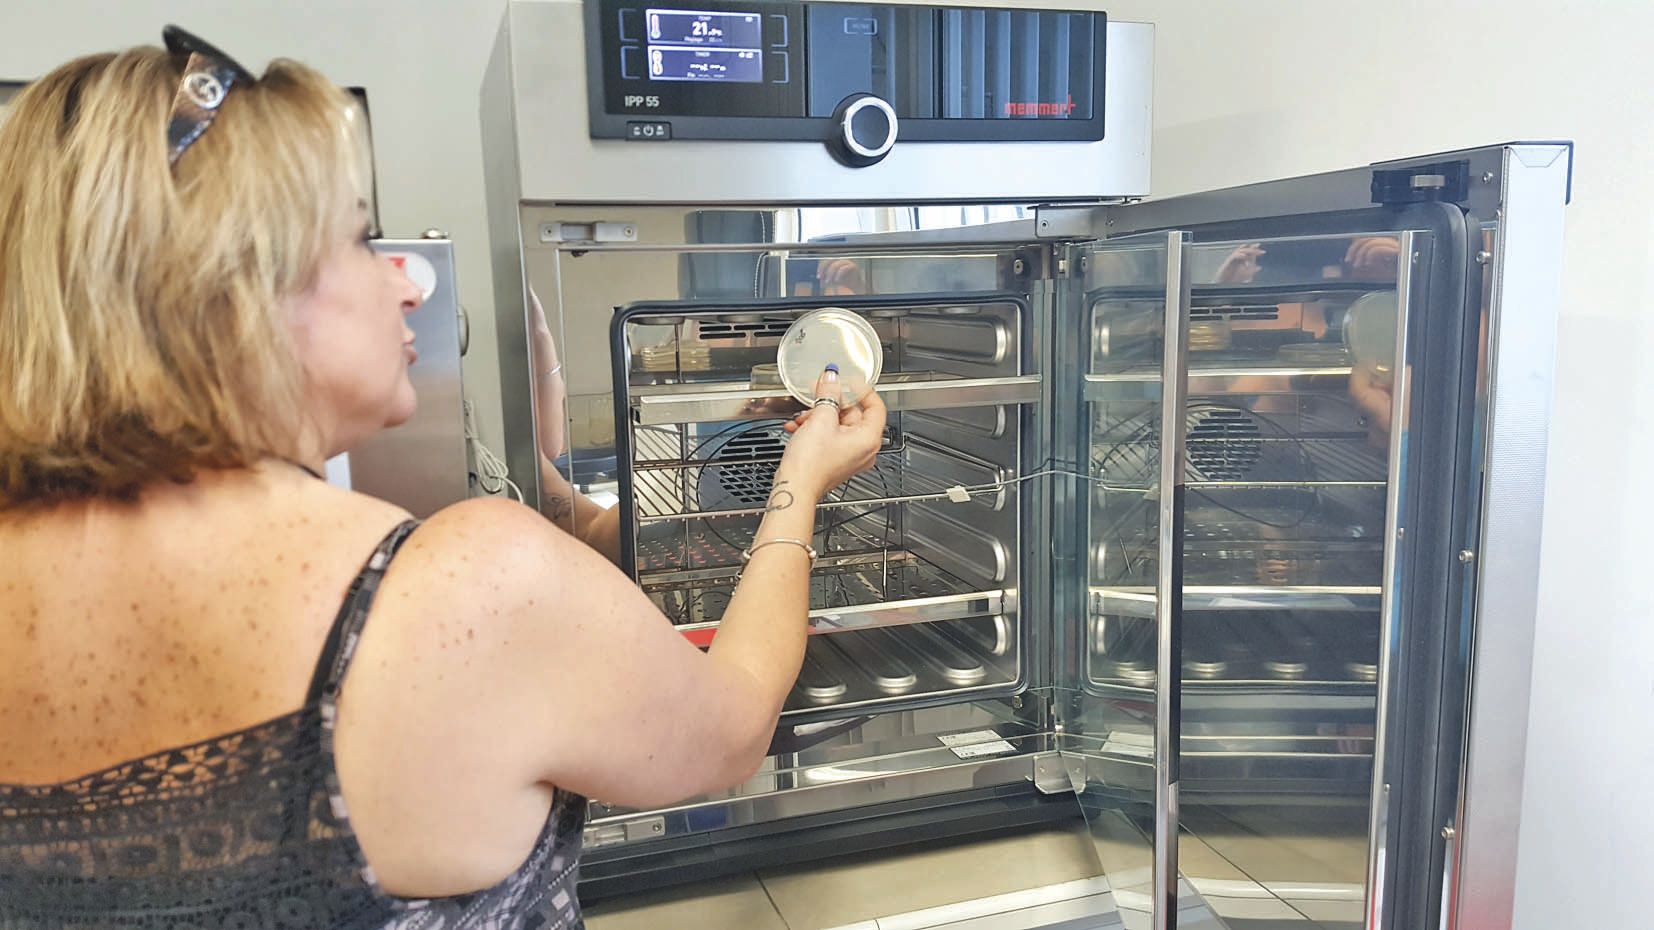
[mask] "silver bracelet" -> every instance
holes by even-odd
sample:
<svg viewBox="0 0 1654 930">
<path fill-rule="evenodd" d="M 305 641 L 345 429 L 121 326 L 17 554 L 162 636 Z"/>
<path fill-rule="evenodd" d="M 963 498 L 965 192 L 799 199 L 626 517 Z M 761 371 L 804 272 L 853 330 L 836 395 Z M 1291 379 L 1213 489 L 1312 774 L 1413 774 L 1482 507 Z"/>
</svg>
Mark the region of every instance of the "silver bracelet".
<svg viewBox="0 0 1654 930">
<path fill-rule="evenodd" d="M 558 373 L 562 370 L 563 365 L 560 361 L 555 367 L 539 374 L 536 378 L 545 378 Z"/>
<path fill-rule="evenodd" d="M 788 544 L 797 546 L 803 549 L 809 558 L 812 571 L 818 558 L 818 553 L 808 542 L 791 538 L 775 538 L 755 543 L 740 554 L 743 565 L 749 562 L 754 553 L 765 547 L 777 544 Z"/>
</svg>

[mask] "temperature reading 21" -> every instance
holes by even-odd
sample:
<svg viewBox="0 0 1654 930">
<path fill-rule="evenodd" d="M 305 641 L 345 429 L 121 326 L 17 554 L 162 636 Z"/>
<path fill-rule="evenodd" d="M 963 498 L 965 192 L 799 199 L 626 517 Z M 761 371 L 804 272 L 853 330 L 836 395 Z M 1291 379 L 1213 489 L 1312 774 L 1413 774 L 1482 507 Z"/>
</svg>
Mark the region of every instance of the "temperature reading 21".
<svg viewBox="0 0 1654 930">
<path fill-rule="evenodd" d="M 757 49 L 762 46 L 763 18 L 758 12 L 719 12 L 664 9 L 647 9 L 646 16 L 649 44 L 700 47 Z"/>
</svg>

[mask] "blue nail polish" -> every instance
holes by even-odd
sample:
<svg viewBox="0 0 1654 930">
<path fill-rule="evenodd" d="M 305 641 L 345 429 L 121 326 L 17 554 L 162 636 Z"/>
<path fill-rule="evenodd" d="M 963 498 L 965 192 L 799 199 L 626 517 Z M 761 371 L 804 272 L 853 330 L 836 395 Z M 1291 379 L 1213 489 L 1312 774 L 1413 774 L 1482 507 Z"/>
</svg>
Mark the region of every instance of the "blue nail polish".
<svg viewBox="0 0 1654 930">
<path fill-rule="evenodd" d="M 837 365 L 831 363 L 827 365 L 825 370 L 832 372 L 836 374 L 839 373 L 839 369 Z"/>
</svg>

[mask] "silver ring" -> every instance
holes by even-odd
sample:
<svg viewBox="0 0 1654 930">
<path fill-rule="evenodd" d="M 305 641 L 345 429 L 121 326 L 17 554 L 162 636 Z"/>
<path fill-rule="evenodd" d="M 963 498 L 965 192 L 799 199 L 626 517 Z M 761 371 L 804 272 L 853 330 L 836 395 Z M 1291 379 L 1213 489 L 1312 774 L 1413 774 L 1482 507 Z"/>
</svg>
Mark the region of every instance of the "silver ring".
<svg viewBox="0 0 1654 930">
<path fill-rule="evenodd" d="M 830 405 L 837 409 L 842 409 L 841 404 L 839 401 L 830 397 L 819 397 L 812 403 L 812 409 L 824 405 Z"/>
</svg>

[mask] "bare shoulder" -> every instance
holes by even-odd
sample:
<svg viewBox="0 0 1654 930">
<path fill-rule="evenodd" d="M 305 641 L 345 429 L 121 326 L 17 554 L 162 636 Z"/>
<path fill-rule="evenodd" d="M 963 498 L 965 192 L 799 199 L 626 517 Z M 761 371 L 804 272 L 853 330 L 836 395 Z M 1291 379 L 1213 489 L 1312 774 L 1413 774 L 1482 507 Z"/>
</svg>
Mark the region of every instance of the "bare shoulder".
<svg viewBox="0 0 1654 930">
<path fill-rule="evenodd" d="M 409 541 L 409 552 L 422 552 L 428 556 L 465 560 L 467 564 L 500 565 L 510 570 L 525 569 L 555 558 L 565 543 L 573 543 L 539 513 L 525 505 L 502 498 L 483 497 L 466 500 L 444 508 L 428 518 Z"/>
<path fill-rule="evenodd" d="M 481 608 L 502 614 L 561 593 L 575 594 L 584 585 L 595 583 L 600 589 L 611 574 L 616 585 L 625 579 L 596 553 L 527 506 L 500 498 L 477 498 L 450 505 L 428 518 L 410 538 L 396 561 L 402 570 L 393 572 L 386 585 L 415 589 L 435 603 L 463 603 L 470 610 Z"/>
</svg>

